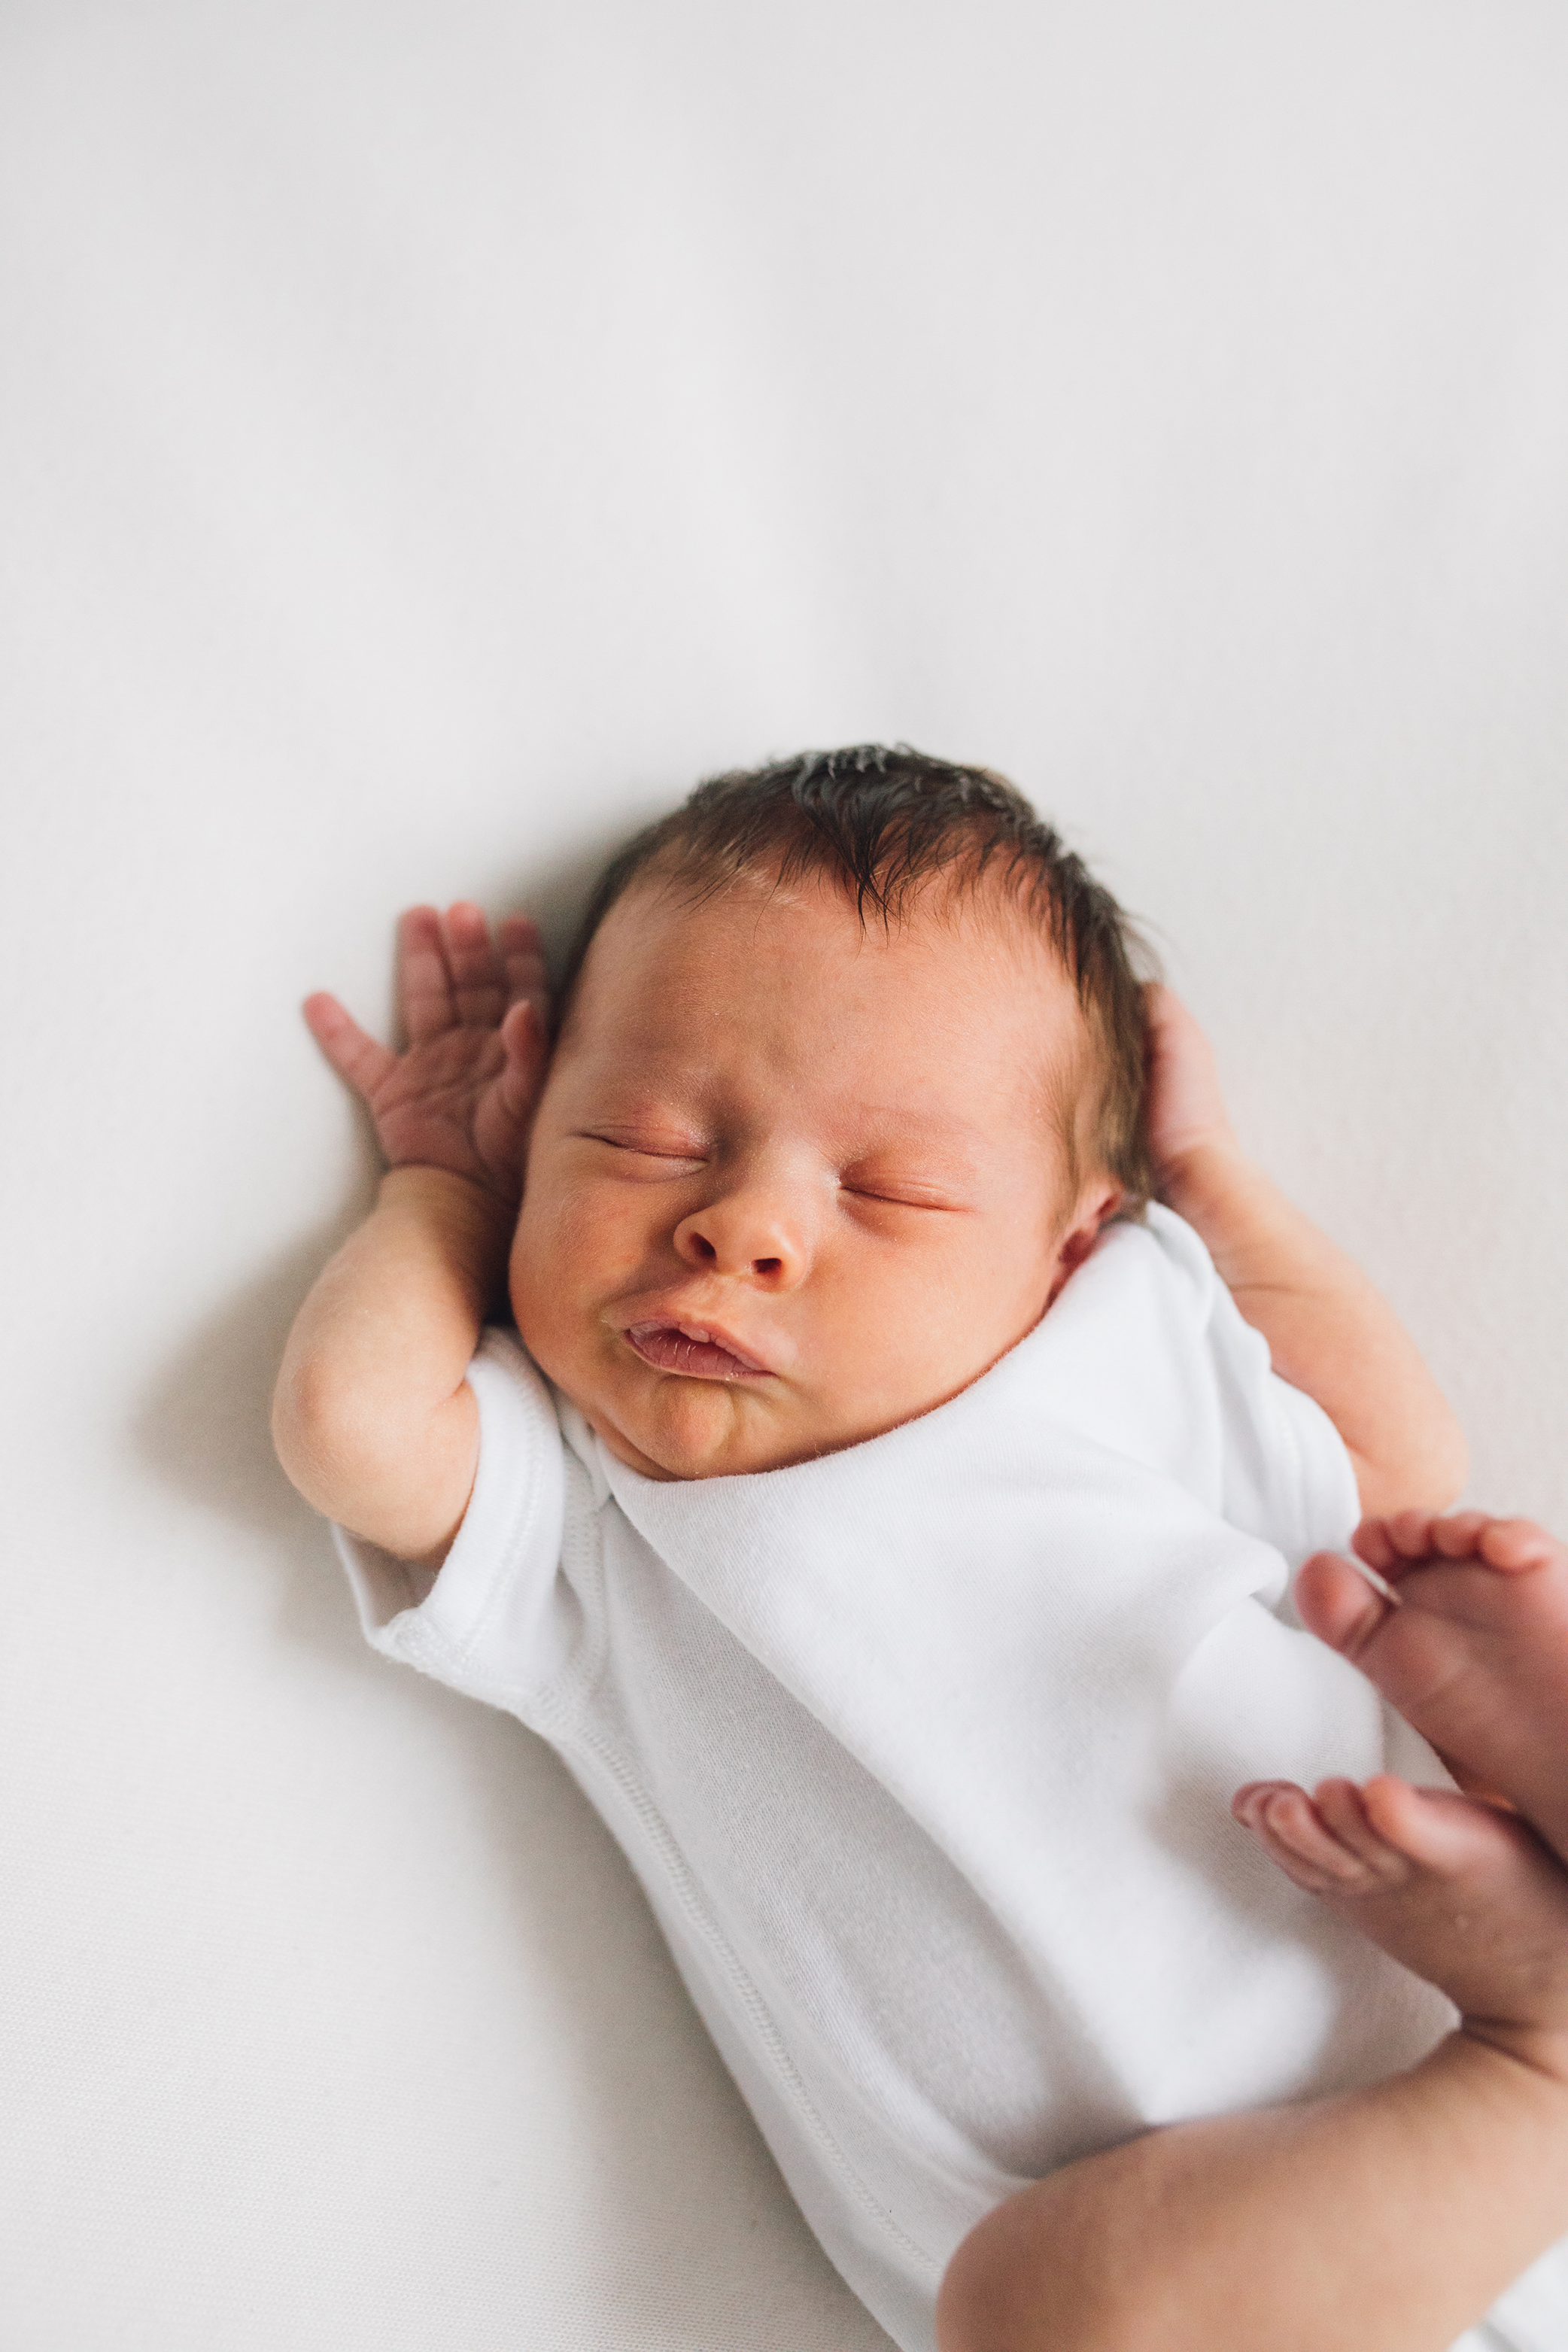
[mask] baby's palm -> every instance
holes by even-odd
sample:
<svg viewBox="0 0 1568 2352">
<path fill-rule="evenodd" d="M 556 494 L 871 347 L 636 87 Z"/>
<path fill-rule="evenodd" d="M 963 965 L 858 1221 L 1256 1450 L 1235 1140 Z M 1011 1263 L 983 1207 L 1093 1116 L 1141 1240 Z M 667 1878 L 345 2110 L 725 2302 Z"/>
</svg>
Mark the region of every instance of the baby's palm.
<svg viewBox="0 0 1568 2352">
<path fill-rule="evenodd" d="M 518 917 L 504 920 L 495 947 L 479 908 L 462 902 L 442 918 L 431 908 L 411 908 L 399 925 L 398 999 L 408 1046 L 396 1055 L 363 1031 L 334 997 L 315 994 L 305 1004 L 306 1019 L 330 1061 L 366 1104 L 390 1165 L 426 1164 L 465 1176 L 509 1203 L 519 1198 L 528 1124 L 544 1072 L 546 993 L 543 962 L 534 925 Z"/>
</svg>

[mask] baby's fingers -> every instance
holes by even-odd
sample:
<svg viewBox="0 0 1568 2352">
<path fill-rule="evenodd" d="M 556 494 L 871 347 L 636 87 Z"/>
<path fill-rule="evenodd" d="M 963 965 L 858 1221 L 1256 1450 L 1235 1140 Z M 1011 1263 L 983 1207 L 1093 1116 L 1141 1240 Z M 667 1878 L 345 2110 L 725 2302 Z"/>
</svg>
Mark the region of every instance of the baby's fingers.
<svg viewBox="0 0 1568 2352">
<path fill-rule="evenodd" d="M 527 1002 L 535 1005 L 542 1016 L 548 1013 L 549 992 L 545 962 L 536 925 L 527 917 L 507 917 L 500 925 L 500 947 L 506 977 L 506 991 L 509 1006 Z"/>
<path fill-rule="evenodd" d="M 548 1057 L 548 1044 L 543 1023 L 537 1007 L 525 1001 L 510 1007 L 500 1032 L 506 1057 L 499 1083 L 501 1101 L 509 1116 L 519 1119 L 531 1111 Z"/>
<path fill-rule="evenodd" d="M 399 921 L 397 960 L 399 1008 L 404 1031 L 411 1046 L 441 1034 L 456 1024 L 456 1013 L 439 915 L 432 906 L 418 906 L 406 910 Z"/>
<path fill-rule="evenodd" d="M 362 1029 L 333 995 L 319 992 L 305 1000 L 302 1009 L 309 1030 L 335 1070 L 367 1103 L 395 1062 L 395 1056 Z"/>
<path fill-rule="evenodd" d="M 498 1026 L 505 1009 L 502 965 L 490 939 L 488 924 L 482 910 L 471 902 L 456 902 L 439 926 L 458 1019 L 464 1027 L 487 1029 Z"/>
</svg>

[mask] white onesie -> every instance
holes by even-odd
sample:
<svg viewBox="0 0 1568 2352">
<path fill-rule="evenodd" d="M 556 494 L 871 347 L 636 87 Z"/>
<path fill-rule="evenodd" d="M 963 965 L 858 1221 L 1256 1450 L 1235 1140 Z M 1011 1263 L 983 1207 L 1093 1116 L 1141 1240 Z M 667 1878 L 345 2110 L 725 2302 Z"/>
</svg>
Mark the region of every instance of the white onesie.
<svg viewBox="0 0 1568 2352">
<path fill-rule="evenodd" d="M 956 1400 L 876 1440 L 790 1469 L 695 1482 L 656 1483 L 616 1463 L 505 1332 L 488 1332 L 469 1374 L 482 1423 L 477 1485 L 462 1527 L 436 1580 L 339 1531 L 369 1638 L 380 1651 L 515 1714 L 554 1745 L 632 1861 L 700 2011 L 809 2221 L 837 2268 L 905 2352 L 932 2352 L 934 2293 L 949 2256 L 974 2222 L 1029 2178 L 1153 2125 L 1374 2081 L 1421 2054 L 1452 2019 L 1447 2003 L 1286 1881 L 1228 1815 L 1242 1780 L 1395 1769 L 1440 1780 L 1436 1760 L 1356 1672 L 1294 1624 L 1287 1565 L 1345 1538 L 1358 1513 L 1349 1457 L 1320 1408 L 1278 1379 L 1188 1226 L 1156 1206 L 1145 1224 L 1111 1227 L 1034 1332 Z"/>
</svg>

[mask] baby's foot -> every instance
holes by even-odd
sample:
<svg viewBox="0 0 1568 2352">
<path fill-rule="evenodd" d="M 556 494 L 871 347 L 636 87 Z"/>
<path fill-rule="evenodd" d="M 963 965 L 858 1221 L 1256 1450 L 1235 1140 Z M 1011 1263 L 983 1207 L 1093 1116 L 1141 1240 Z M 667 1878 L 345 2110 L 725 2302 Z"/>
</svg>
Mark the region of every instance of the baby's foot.
<svg viewBox="0 0 1568 2352">
<path fill-rule="evenodd" d="M 1467 2029 L 1554 2071 L 1568 2070 L 1568 1873 L 1522 1820 L 1481 1801 L 1381 1775 L 1359 1789 L 1349 1780 L 1325 1780 L 1311 1798 L 1289 1782 L 1258 1782 L 1238 1790 L 1232 1810 L 1297 1885 L 1317 1895 L 1396 1959 L 1446 1993 L 1462 2013 Z"/>
<path fill-rule="evenodd" d="M 1355 1553 L 1397 1597 L 1397 1605 L 1379 1594 L 1347 1562 L 1325 1552 L 1308 1561 L 1297 1583 L 1298 1608 L 1311 1631 L 1354 1663 L 1438 1751 L 1461 1782 L 1502 1794 L 1525 1815 L 1561 1858 L 1568 1861 L 1568 1551 L 1532 1523 L 1469 1512 L 1440 1517 L 1411 1512 L 1363 1523 L 1353 1538 Z"/>
</svg>

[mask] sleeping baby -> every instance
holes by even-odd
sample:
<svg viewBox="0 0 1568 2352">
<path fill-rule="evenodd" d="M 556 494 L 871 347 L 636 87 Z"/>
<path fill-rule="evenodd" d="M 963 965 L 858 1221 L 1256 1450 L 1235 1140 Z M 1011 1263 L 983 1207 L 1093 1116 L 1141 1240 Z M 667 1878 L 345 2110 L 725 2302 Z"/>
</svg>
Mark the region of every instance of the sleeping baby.
<svg viewBox="0 0 1568 2352">
<path fill-rule="evenodd" d="M 553 1744 L 633 1863 L 692 1996 L 821 2244 L 904 2352 L 1166 2351 L 1440 2352 L 1568 2223 L 1568 1776 L 1561 1774 L 1568 1562 L 1522 1523 L 1436 1517 L 1463 1483 L 1463 1441 L 1414 1348 L 1375 1291 L 1239 1152 L 1197 1027 L 1167 991 L 1142 987 L 1117 904 L 1002 779 L 907 751 L 864 747 L 716 779 L 632 844 L 602 877 L 565 976 L 552 1051 L 537 933 L 465 906 L 404 918 L 399 968 L 406 1051 L 390 1054 L 324 996 L 306 1007 L 316 1038 L 372 1110 L 389 1165 L 374 1213 L 322 1274 L 290 1336 L 274 1419 L 284 1467 L 331 1518 L 375 1646 L 520 1717 Z M 1329 1555 L 1362 1517 L 1359 1571 Z"/>
</svg>

